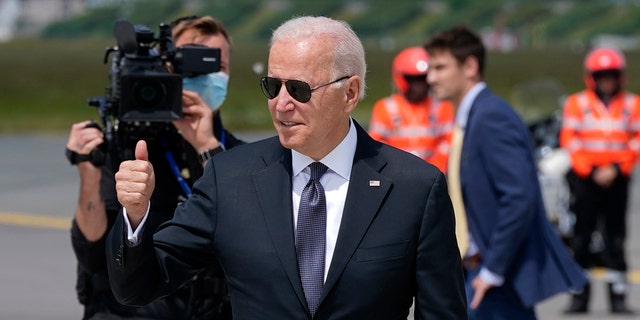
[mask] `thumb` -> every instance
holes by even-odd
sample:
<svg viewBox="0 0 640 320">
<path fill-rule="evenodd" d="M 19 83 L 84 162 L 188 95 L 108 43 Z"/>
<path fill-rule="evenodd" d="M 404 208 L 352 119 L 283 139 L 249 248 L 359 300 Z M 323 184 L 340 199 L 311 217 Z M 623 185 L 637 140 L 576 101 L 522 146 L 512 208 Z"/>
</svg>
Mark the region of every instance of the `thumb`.
<svg viewBox="0 0 640 320">
<path fill-rule="evenodd" d="M 148 161 L 148 154 L 146 142 L 143 140 L 141 140 L 137 142 L 135 150 L 135 159 L 137 160 L 141 160 Z"/>
</svg>

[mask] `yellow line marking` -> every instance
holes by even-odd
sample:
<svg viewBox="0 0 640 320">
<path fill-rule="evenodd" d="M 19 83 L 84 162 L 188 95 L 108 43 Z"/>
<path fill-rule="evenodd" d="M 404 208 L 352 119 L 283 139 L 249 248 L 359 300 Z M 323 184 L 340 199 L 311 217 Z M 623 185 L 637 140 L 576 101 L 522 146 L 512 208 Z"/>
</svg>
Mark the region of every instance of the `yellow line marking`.
<svg viewBox="0 0 640 320">
<path fill-rule="evenodd" d="M 606 280 L 607 270 L 606 268 L 602 268 L 598 267 L 599 268 L 594 268 L 590 269 L 590 275 L 593 279 L 602 280 Z M 627 272 L 627 276 L 630 283 L 639 284 L 640 284 L 640 270 L 628 270 Z"/>
<path fill-rule="evenodd" d="M 71 219 L 67 218 L 55 217 L 43 215 L 38 215 L 22 213 L 8 212 L 0 212 L 0 224 L 15 225 L 27 227 L 32 227 L 52 229 L 63 230 L 69 230 L 71 226 Z"/>
<path fill-rule="evenodd" d="M 0 224 L 24 226 L 25 227 L 32 227 L 52 229 L 63 230 L 69 230 L 71 226 L 71 218 L 65 218 L 23 213 L 7 212 L 0 212 Z M 607 270 L 604 268 L 594 268 L 590 270 L 590 274 L 593 279 L 600 280 L 605 280 Z M 628 278 L 630 283 L 640 284 L 640 270 L 628 270 Z"/>
</svg>

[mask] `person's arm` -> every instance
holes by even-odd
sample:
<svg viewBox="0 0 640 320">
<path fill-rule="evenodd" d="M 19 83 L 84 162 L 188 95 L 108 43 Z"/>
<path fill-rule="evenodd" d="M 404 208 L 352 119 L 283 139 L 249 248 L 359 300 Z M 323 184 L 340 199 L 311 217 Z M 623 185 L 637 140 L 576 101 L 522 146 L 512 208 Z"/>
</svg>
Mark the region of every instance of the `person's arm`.
<svg viewBox="0 0 640 320">
<path fill-rule="evenodd" d="M 154 186 L 153 169 L 146 161 L 146 144 L 141 141 L 136 146 L 136 160 L 123 162 L 116 176 L 117 196 L 124 209 L 118 216 L 107 237 L 106 246 L 107 265 L 112 291 L 119 302 L 128 305 L 144 305 L 161 296 L 171 293 L 215 260 L 212 251 L 200 249 L 212 246 L 211 234 L 215 233 L 209 220 L 215 209 L 209 191 L 214 189 L 215 175 L 206 170 L 212 170 L 212 165 L 208 164 L 205 170 L 208 179 L 201 179 L 194 185 L 193 194 L 188 200 L 177 207 L 172 219 L 163 223 L 155 230 L 144 226 L 148 224 L 157 225 L 153 220 L 158 212 L 151 210 L 147 213 L 150 206 L 149 201 Z M 139 233 L 136 245 L 128 243 L 129 234 L 125 218 L 129 220 L 132 230 Z"/>
<path fill-rule="evenodd" d="M 464 279 L 461 259 L 457 245 L 455 233 L 455 225 L 453 209 L 448 193 L 446 179 L 443 174 L 439 172 L 429 193 L 420 234 L 416 264 L 416 286 L 415 319 L 466 319 L 467 315 L 466 298 L 464 286 Z"/>
<path fill-rule="evenodd" d="M 199 155 L 204 154 L 208 155 L 224 148 L 219 140 L 215 137 L 213 123 L 214 111 L 210 109 L 197 92 L 184 90 L 182 95 L 183 111 L 184 116 L 182 119 L 172 122 L 182 136 L 196 151 Z M 203 166 L 207 162 L 203 160 Z"/>
<path fill-rule="evenodd" d="M 101 198 L 100 193 L 101 168 L 94 166 L 89 160 L 77 163 L 77 167 L 80 179 L 80 186 L 77 205 L 74 217 L 76 223 L 80 231 L 87 241 L 94 242 L 102 238 L 106 233 L 108 221 L 104 202 Z M 69 151 L 74 152 L 80 155 L 89 155 L 91 151 L 104 142 L 102 132 L 98 129 L 94 127 L 86 127 L 92 122 L 88 121 L 73 124 L 66 147 Z"/>
<path fill-rule="evenodd" d="M 626 149 L 621 152 L 621 156 L 617 158 L 615 163 L 613 164 L 617 170 L 617 175 L 622 175 L 627 177 L 631 176 L 640 156 L 640 96 L 627 92 L 624 94 L 625 106 L 630 114 L 627 132 L 628 138 Z"/>
<path fill-rule="evenodd" d="M 491 118 L 475 128 L 472 134 L 483 143 L 480 156 L 490 183 L 495 188 L 494 192 L 498 206 L 493 229 L 488 238 L 488 242 L 483 256 L 484 266 L 494 274 L 504 277 L 516 259 L 527 237 L 537 210 L 537 198 L 539 185 L 537 179 L 537 173 L 531 152 L 528 133 L 515 112 L 511 112 L 487 110 L 484 116 Z M 501 107 L 492 109 L 503 110 Z"/>
<path fill-rule="evenodd" d="M 95 167 L 89 162 L 78 163 L 78 170 L 80 174 L 80 187 L 78 201 L 74 217 L 77 224 L 84 237 L 89 241 L 94 242 L 102 238 L 106 233 L 108 221 L 104 202 L 101 198 L 100 193 L 100 187 L 101 169 Z"/>
<path fill-rule="evenodd" d="M 107 267 L 109 273 L 110 283 L 115 296 L 122 304 L 137 305 L 143 305 L 148 303 L 163 294 L 158 287 L 161 281 L 156 280 L 160 277 L 153 247 L 152 231 L 145 227 L 137 231 L 141 234 L 134 246 L 126 242 L 131 236 L 131 228 L 134 232 L 147 218 L 150 202 L 155 186 L 155 176 L 152 165 L 148 160 L 148 154 L 146 142 L 141 140 L 136 144 L 135 153 L 135 160 L 123 161 L 115 175 L 117 197 L 122 206 L 122 210 L 117 216 L 114 226 L 108 234 L 106 243 Z"/>
</svg>

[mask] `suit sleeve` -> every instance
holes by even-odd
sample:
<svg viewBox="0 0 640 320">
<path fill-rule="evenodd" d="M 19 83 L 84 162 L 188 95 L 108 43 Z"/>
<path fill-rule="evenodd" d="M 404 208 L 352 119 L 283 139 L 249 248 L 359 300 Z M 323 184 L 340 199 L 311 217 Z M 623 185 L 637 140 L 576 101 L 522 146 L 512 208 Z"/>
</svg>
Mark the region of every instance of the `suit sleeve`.
<svg viewBox="0 0 640 320">
<path fill-rule="evenodd" d="M 144 305 L 160 297 L 170 294 L 214 261 L 213 250 L 213 240 L 211 236 L 215 232 L 214 227 L 215 198 L 214 194 L 215 176 L 212 161 L 209 161 L 203 175 L 207 179 L 199 179 L 194 186 L 193 193 L 188 201 L 178 206 L 172 219 L 164 223 L 155 231 L 151 228 L 145 228 L 142 233 L 142 238 L 137 246 L 129 246 L 126 242 L 126 232 L 123 214 L 119 214 L 115 224 L 107 238 L 107 260 L 111 286 L 117 301 L 127 305 Z M 150 212 L 146 225 L 153 225 L 154 212 Z"/>
<path fill-rule="evenodd" d="M 484 165 L 497 205 L 496 219 L 489 237 L 487 248 L 483 255 L 485 265 L 490 271 L 502 276 L 506 275 L 515 258 L 518 254 L 527 235 L 529 235 L 528 229 L 532 227 L 537 206 L 538 182 L 527 133 L 519 118 L 512 112 L 491 112 L 492 121 L 484 121 L 483 126 L 476 131 L 483 144 L 481 150 L 481 160 Z"/>
<path fill-rule="evenodd" d="M 417 287 L 415 313 L 415 319 L 467 319 L 467 312 L 462 265 L 455 235 L 455 222 L 452 205 L 447 190 L 446 180 L 441 172 L 438 173 L 428 197 L 421 228 L 416 265 L 416 283 Z"/>
</svg>

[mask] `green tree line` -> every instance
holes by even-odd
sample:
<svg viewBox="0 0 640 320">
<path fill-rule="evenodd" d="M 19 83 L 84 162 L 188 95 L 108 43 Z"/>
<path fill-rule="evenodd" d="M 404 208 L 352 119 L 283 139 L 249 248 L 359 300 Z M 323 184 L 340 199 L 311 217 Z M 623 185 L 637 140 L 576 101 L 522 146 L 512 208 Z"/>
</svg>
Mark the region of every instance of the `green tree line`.
<svg viewBox="0 0 640 320">
<path fill-rule="evenodd" d="M 227 99 L 222 108 L 222 116 L 229 127 L 239 130 L 271 129 L 271 125 L 265 99 L 257 84 L 266 66 L 268 37 L 272 29 L 291 16 L 304 14 L 327 15 L 350 22 L 364 41 L 367 54 L 367 94 L 354 113 L 356 119 L 366 125 L 374 102 L 392 92 L 390 73 L 391 59 L 403 46 L 420 45 L 437 30 L 461 23 L 467 24 L 478 30 L 499 20 L 519 34 L 525 45 L 519 50 L 508 53 L 491 52 L 488 57 L 486 75 L 488 83 L 496 93 L 510 101 L 527 121 L 536 120 L 558 109 L 563 96 L 582 88 L 582 61 L 588 47 L 587 41 L 600 30 L 633 37 L 640 19 L 627 19 L 631 15 L 638 15 L 638 8 L 623 1 L 608 2 L 604 8 L 601 1 L 562 2 L 533 0 L 507 1 L 385 1 L 381 0 L 363 1 L 328 0 L 324 1 L 280 1 L 224 0 L 218 1 L 130 0 L 114 6 L 97 8 L 75 18 L 51 25 L 38 37 L 24 38 L 0 44 L 0 68 L 5 76 L 0 78 L 0 134 L 19 132 L 66 132 L 72 122 L 90 118 L 97 119 L 97 110 L 86 103 L 88 98 L 104 95 L 104 90 L 109 84 L 109 65 L 103 63 L 106 48 L 115 45 L 113 26 L 117 18 L 124 18 L 136 24 L 143 24 L 158 33 L 158 24 L 181 16 L 195 14 L 216 16 L 226 23 L 233 39 L 232 72 Z M 640 51 L 627 51 L 629 89 L 640 93 L 640 63 Z M 554 34 L 536 35 L 550 29 Z"/>
</svg>

